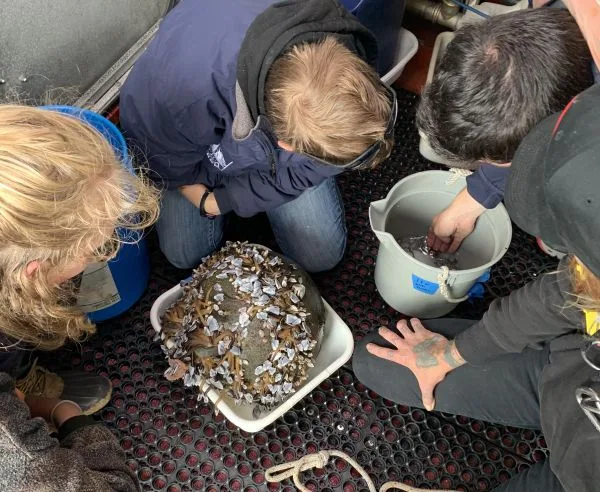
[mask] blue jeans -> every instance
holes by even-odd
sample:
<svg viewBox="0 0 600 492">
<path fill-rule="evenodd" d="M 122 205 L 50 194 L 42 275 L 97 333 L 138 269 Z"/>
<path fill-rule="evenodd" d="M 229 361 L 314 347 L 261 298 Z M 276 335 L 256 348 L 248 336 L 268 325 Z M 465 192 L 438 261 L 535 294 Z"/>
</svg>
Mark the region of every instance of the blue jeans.
<svg viewBox="0 0 600 492">
<path fill-rule="evenodd" d="M 347 233 L 342 199 L 334 179 L 330 178 L 317 186 L 306 190 L 299 197 L 272 210 L 267 213 L 276 241 L 284 254 L 294 260 L 308 272 L 317 272 L 331 269 L 341 261 L 346 247 Z M 176 190 L 169 190 L 163 194 L 161 214 L 156 226 L 161 250 L 172 264 L 179 268 L 192 268 L 197 266 L 203 258 L 219 248 L 222 242 L 225 217 L 220 216 L 212 220 L 200 216 L 198 209 L 194 206 Z"/>
</svg>

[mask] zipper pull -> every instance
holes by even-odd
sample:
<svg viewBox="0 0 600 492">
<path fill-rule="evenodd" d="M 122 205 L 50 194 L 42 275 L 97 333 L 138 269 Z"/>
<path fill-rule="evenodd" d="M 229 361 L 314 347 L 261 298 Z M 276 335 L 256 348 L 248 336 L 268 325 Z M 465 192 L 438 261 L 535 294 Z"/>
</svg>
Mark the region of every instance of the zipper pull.
<svg viewBox="0 0 600 492">
<path fill-rule="evenodd" d="M 271 166 L 271 176 L 274 177 L 276 176 L 276 161 L 272 151 L 270 151 L 269 154 Z"/>
</svg>

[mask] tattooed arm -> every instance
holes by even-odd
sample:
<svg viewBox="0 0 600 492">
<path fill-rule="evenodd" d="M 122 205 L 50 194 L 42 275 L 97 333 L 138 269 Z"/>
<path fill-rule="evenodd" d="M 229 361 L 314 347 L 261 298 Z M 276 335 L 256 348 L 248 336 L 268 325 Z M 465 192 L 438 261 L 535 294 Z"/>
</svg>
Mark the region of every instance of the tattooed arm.
<svg viewBox="0 0 600 492">
<path fill-rule="evenodd" d="M 374 355 L 402 365 L 410 369 L 414 374 L 421 390 L 424 407 L 428 410 L 432 410 L 435 406 L 434 389 L 442 381 L 449 372 L 466 363 L 459 353 L 453 340 L 449 340 L 439 334 L 434 333 L 426 329 L 418 319 L 411 319 L 411 326 L 404 320 L 398 322 L 397 327 L 399 334 L 386 328 L 380 328 L 379 334 L 396 348 L 386 348 L 371 344 L 367 345 L 367 350 Z"/>
</svg>

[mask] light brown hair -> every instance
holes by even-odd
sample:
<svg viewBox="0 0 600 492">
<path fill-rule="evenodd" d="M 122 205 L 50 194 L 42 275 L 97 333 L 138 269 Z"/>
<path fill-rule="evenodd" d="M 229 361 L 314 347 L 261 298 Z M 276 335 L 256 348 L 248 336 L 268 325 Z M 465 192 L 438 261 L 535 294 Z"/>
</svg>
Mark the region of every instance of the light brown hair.
<svg viewBox="0 0 600 492">
<path fill-rule="evenodd" d="M 68 339 L 79 340 L 94 331 L 94 327 L 83 313 L 72 306 L 73 292 L 71 285 L 54 286 L 48 278 L 49 269 L 59 269 L 75 262 L 84 262 L 111 258 L 123 240 L 114 233 L 116 227 L 142 229 L 155 221 L 158 214 L 158 192 L 141 177 L 137 177 L 124 169 L 108 141 L 94 129 L 76 118 L 51 111 L 17 105 L 0 105 L 0 331 L 15 342 L 42 349 L 56 349 Z M 40 262 L 40 267 L 31 276 L 26 273 L 27 265 L 32 261 Z"/>
<path fill-rule="evenodd" d="M 374 166 L 389 157 L 393 143 L 391 137 L 386 141 L 384 137 L 390 116 L 391 102 L 386 90 L 375 71 L 365 62 L 332 37 L 326 37 L 322 42 L 299 44 L 276 59 L 269 71 L 266 83 L 265 96 L 266 114 L 278 138 L 298 152 L 310 154 L 335 164 L 345 164 L 357 157 L 377 141 L 385 142 L 375 159 Z"/>
</svg>

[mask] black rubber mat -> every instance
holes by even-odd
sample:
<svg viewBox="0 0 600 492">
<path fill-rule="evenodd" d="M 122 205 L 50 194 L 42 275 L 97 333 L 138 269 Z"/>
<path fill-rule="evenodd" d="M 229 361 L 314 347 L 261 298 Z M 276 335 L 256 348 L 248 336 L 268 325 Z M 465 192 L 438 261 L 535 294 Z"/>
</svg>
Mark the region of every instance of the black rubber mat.
<svg viewBox="0 0 600 492">
<path fill-rule="evenodd" d="M 148 318 L 151 304 L 161 293 L 189 274 L 167 265 L 159 250 L 152 234 L 152 279 L 145 297 L 128 313 L 99 327 L 98 334 L 80 347 L 69 347 L 44 359 L 50 368 L 81 368 L 109 376 L 115 388 L 111 402 L 98 416 L 117 436 L 145 490 L 228 492 L 232 491 L 295 490 L 291 484 L 266 485 L 264 472 L 269 466 L 291 460 L 317 450 L 342 449 L 364 465 L 379 486 L 387 480 L 400 480 L 412 485 L 476 491 L 490 490 L 522 469 L 546 457 L 546 446 L 539 432 L 502 427 L 470 419 L 395 405 L 375 395 L 357 381 L 348 365 L 327 380 L 287 414 L 265 430 L 252 435 L 241 431 L 220 416 L 215 416 L 211 405 L 197 403 L 196 394 L 178 383 L 170 383 L 161 376 L 167 367 L 159 346 L 152 341 L 154 334 Z M 378 244 L 369 226 L 367 212 L 369 203 L 384 196 L 401 177 L 435 167 L 418 154 L 418 136 L 413 124 L 417 96 L 399 91 L 399 116 L 396 130 L 397 144 L 390 161 L 375 171 L 343 175 L 339 181 L 345 201 L 349 233 L 348 248 L 343 262 L 333 271 L 315 277 L 325 298 L 348 324 L 357 339 L 380 326 L 394 323 L 399 315 L 385 304 L 376 291 L 373 274 Z M 492 299 L 509 293 L 542 272 L 555 268 L 556 262 L 538 251 L 533 239 L 515 229 L 512 246 L 502 261 L 495 267 L 483 298 L 461 304 L 451 315 L 478 319 Z M 338 461 L 328 469 L 304 474 L 311 490 L 352 492 L 366 490 L 365 483 L 343 463 Z M 250 220 L 231 219 L 226 236 L 275 246 L 265 218 L 260 216 Z"/>
</svg>

